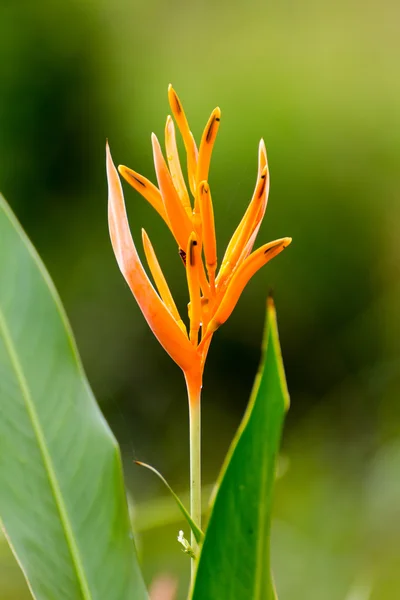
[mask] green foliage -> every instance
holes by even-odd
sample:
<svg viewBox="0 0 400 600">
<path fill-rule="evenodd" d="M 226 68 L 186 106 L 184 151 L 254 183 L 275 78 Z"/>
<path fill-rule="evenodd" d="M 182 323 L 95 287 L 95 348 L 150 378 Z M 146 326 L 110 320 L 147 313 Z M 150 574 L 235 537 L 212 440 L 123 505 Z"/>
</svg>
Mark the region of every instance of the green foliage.
<svg viewBox="0 0 400 600">
<path fill-rule="evenodd" d="M 221 599 L 228 600 L 269 600 L 276 598 L 270 565 L 270 536 L 272 495 L 275 477 L 277 458 L 285 413 L 289 406 L 289 400 L 281 356 L 274 306 L 271 299 L 268 304 L 263 356 L 247 411 L 231 447 L 221 474 L 216 496 L 200 557 L 192 599 L 197 600 Z"/>
<path fill-rule="evenodd" d="M 83 372 L 65 313 L 47 272 L 5 201 L 0 198 L 0 516 L 10 543 L 36 600 L 91 600 L 145 600 L 147 596 L 138 566 L 129 521 L 118 446 L 96 404 Z"/>
<path fill-rule="evenodd" d="M 152 466 L 142 462 L 138 461 L 135 463 L 148 469 L 158 476 L 158 477 L 163 483 L 167 488 L 176 502 L 178 507 L 188 524 L 193 533 L 196 540 L 199 544 L 203 539 L 204 535 L 202 531 L 194 521 L 185 507 L 183 503 L 177 495 L 173 490 L 164 477 Z"/>
</svg>

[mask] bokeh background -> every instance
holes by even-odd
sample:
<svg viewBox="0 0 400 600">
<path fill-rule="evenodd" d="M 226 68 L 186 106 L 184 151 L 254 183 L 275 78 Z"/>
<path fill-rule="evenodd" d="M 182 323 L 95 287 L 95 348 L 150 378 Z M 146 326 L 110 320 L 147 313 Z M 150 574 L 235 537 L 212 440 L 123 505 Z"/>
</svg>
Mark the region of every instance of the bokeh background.
<svg viewBox="0 0 400 600">
<path fill-rule="evenodd" d="M 274 292 L 292 407 L 287 419 L 275 503 L 272 552 L 280 600 L 392 600 L 400 595 L 400 82 L 400 5 L 392 0 L 285 1 L 279 2 L 116 0 L 52 2 L 48 0 L 0 0 L 0 187 L 45 261 L 66 306 L 91 385 L 121 445 L 139 549 L 147 582 L 164 573 L 180 579 L 179 600 L 185 597 L 189 566 L 175 539 L 182 522 L 158 481 L 132 464 L 137 458 L 157 466 L 179 493 L 186 494 L 188 474 L 188 417 L 182 374 L 153 338 L 116 266 L 107 234 L 104 146 L 108 137 L 115 159 L 154 179 L 150 138 L 152 130 L 162 137 L 168 108 L 167 87 L 171 81 L 181 97 L 197 140 L 213 107 L 222 107 L 222 120 L 210 177 L 214 200 L 220 255 L 249 201 L 255 181 L 258 139 L 263 135 L 268 149 L 272 183 L 269 206 L 259 238 L 263 242 L 290 234 L 294 244 L 257 275 L 245 291 L 231 319 L 214 337 L 205 375 L 203 406 L 203 453 L 205 494 L 209 492 L 245 407 L 257 367 L 266 296 L 271 288 Z M 184 273 L 175 247 L 164 224 L 136 192 L 124 186 L 132 228 L 138 247 L 142 225 L 147 229 L 182 312 L 187 301 Z M 3 600 L 25 600 L 30 594 L 3 539 L 0 543 L 0 595 Z"/>
</svg>

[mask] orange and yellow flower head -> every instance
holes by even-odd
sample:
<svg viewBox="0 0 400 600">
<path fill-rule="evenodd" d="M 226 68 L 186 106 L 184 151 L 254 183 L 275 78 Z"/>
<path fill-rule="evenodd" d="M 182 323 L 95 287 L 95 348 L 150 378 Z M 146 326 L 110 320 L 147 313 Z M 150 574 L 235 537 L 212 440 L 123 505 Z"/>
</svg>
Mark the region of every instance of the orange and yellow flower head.
<svg viewBox="0 0 400 600">
<path fill-rule="evenodd" d="M 118 264 L 150 327 L 160 343 L 185 373 L 186 379 L 196 377 L 201 379 L 205 360 L 213 333 L 229 318 L 246 284 L 257 271 L 290 244 L 292 238 L 282 238 L 266 244 L 253 251 L 254 243 L 267 207 L 269 188 L 269 173 L 265 146 L 262 139 L 259 146 L 257 179 L 253 196 L 227 247 L 220 266 L 217 271 L 217 250 L 213 206 L 208 178 L 211 158 L 220 123 L 221 113 L 219 108 L 214 109 L 207 123 L 198 148 L 191 132 L 181 102 L 173 88 L 169 86 L 168 94 L 171 111 L 183 140 L 187 158 L 187 187 L 178 154 L 174 121 L 168 115 L 165 130 L 166 161 L 156 134 L 151 134 L 157 185 L 125 166 L 118 166 L 119 174 L 148 201 L 164 220 L 176 241 L 186 272 L 189 301 L 188 329 L 179 313 L 147 233 L 142 229 L 142 238 L 146 259 L 155 287 L 150 280 L 139 258 L 129 227 L 121 183 L 107 144 L 107 173 L 109 193 L 108 215 L 111 241 Z"/>
</svg>

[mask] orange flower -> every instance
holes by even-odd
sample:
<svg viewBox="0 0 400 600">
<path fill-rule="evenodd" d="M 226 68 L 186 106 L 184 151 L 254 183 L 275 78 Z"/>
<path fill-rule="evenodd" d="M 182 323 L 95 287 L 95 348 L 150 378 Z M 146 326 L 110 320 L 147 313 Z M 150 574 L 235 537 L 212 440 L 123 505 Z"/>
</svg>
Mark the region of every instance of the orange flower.
<svg viewBox="0 0 400 600">
<path fill-rule="evenodd" d="M 186 270 L 189 294 L 189 332 L 180 316 L 147 233 L 143 230 L 143 243 L 147 262 L 158 292 L 154 288 L 143 268 L 130 233 L 121 184 L 107 144 L 107 172 L 109 191 L 109 224 L 111 240 L 118 264 L 150 327 L 160 343 L 184 372 L 189 389 L 194 381 L 200 386 L 205 361 L 212 335 L 230 316 L 246 284 L 257 271 L 291 243 L 291 238 L 282 238 L 264 245 L 251 252 L 266 209 L 269 189 L 269 175 L 265 145 L 261 139 L 259 150 L 257 181 L 252 199 L 225 252 L 220 268 L 217 274 L 217 251 L 213 207 L 208 179 L 211 157 L 220 122 L 221 112 L 219 108 L 214 109 L 206 126 L 198 149 L 179 99 L 171 85 L 168 92 L 171 110 L 182 136 L 187 156 L 188 179 L 192 202 L 183 175 L 177 149 L 175 127 L 172 118 L 168 116 L 165 129 L 166 161 L 157 137 L 152 133 L 153 153 L 158 187 L 142 176 L 125 166 L 119 166 L 119 171 L 126 181 L 144 197 L 162 217 L 174 236 Z"/>
</svg>

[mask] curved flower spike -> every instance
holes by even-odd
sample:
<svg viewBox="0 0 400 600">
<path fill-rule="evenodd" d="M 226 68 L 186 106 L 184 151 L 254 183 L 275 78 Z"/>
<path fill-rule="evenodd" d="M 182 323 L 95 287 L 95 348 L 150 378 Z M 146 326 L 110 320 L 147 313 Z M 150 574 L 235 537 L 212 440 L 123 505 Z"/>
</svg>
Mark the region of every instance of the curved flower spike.
<svg viewBox="0 0 400 600">
<path fill-rule="evenodd" d="M 218 308 L 207 328 L 206 337 L 215 331 L 228 319 L 236 305 L 243 290 L 253 275 L 263 266 L 287 247 L 291 243 L 292 239 L 287 237 L 282 239 L 271 242 L 261 247 L 249 256 L 236 271 L 233 276 Z"/>
<path fill-rule="evenodd" d="M 205 259 L 211 287 L 215 289 L 215 273 L 217 265 L 217 254 L 215 228 L 213 208 L 210 189 L 208 183 L 205 181 L 201 181 L 198 189 L 200 208 L 200 212 L 202 224 L 203 240 Z"/>
<path fill-rule="evenodd" d="M 165 162 L 159 142 L 155 134 L 153 132 L 152 137 L 153 152 L 156 174 L 163 201 L 170 225 L 171 230 L 180 248 L 185 250 L 192 228 L 192 223 L 183 205 L 173 182 L 171 175 Z"/>
<path fill-rule="evenodd" d="M 262 178 L 263 172 L 266 172 L 266 182 L 262 202 L 258 202 L 258 212 L 255 210 L 255 221 L 252 221 L 251 233 L 245 241 L 237 263 L 240 264 L 250 253 L 252 249 L 267 207 L 270 181 L 265 144 L 262 138 L 259 143 L 258 162 L 258 173 L 256 187 L 253 197 L 239 225 L 233 235 L 229 243 L 223 258 L 219 275 L 220 278 L 228 261 L 232 262 L 230 257 L 234 247 L 237 245 L 239 236 L 241 236 L 242 231 L 249 219 L 249 214 L 254 208 L 254 204 L 257 200 L 257 190 Z"/>
<path fill-rule="evenodd" d="M 186 116 L 183 109 L 182 104 L 171 83 L 168 88 L 168 96 L 171 110 L 180 130 L 187 155 L 188 178 L 191 191 L 194 197 L 196 191 L 196 175 L 198 152 L 195 140 L 191 131 L 190 130 Z"/>
<path fill-rule="evenodd" d="M 268 175 L 267 186 L 264 203 L 260 208 L 259 212 L 257 216 L 256 223 L 253 231 L 247 243 L 245 248 L 239 261 L 240 262 L 249 255 L 252 250 L 259 230 L 266 211 L 268 200 L 269 195 L 270 177 L 269 170 Z M 265 140 L 261 139 L 259 144 L 258 173 L 259 178 L 265 166 L 268 168 L 267 154 L 264 141 Z"/>
<path fill-rule="evenodd" d="M 143 196 L 160 215 L 169 227 L 169 222 L 160 191 L 155 185 L 146 178 L 127 167 L 122 165 L 117 168 L 119 172 L 130 185 Z"/>
<path fill-rule="evenodd" d="M 264 209 L 269 188 L 269 182 L 267 166 L 265 165 L 258 178 L 253 197 L 248 207 L 242 220 L 236 230 L 229 243 L 223 259 L 217 280 L 217 284 L 222 287 L 229 278 L 231 274 L 238 265 L 248 242 L 256 227 L 259 216 Z"/>
<path fill-rule="evenodd" d="M 221 115 L 221 111 L 219 107 L 216 107 L 213 111 L 205 128 L 203 134 L 200 145 L 198 157 L 196 179 L 196 184 L 204 180 L 208 180 L 209 169 L 213 147 L 218 132 Z"/>
<path fill-rule="evenodd" d="M 213 205 L 208 180 L 209 167 L 214 144 L 218 132 L 221 113 L 219 108 L 214 109 L 205 127 L 198 150 L 180 101 L 174 89 L 169 85 L 168 94 L 171 110 L 182 136 L 187 154 L 189 187 L 194 197 L 193 209 L 179 159 L 174 124 L 171 117 L 167 117 L 165 131 L 166 161 L 156 135 L 152 134 L 153 153 L 158 187 L 134 171 L 123 166 L 118 167 L 122 176 L 149 201 L 166 222 L 179 246 L 179 252 L 186 269 L 189 297 L 188 311 L 190 324 L 186 327 L 180 316 L 147 234 L 143 231 L 143 244 L 148 264 L 159 294 L 154 289 L 141 264 L 130 234 L 120 182 L 107 148 L 107 164 L 109 184 L 109 209 L 110 231 L 114 250 L 121 270 L 150 326 L 163 346 L 184 371 L 188 387 L 198 390 L 189 394 L 191 398 L 198 398 L 204 364 L 213 332 L 230 316 L 245 286 L 255 272 L 290 244 L 292 238 L 283 238 L 265 245 L 251 254 L 267 205 L 269 189 L 269 174 L 266 149 L 263 139 L 259 143 L 257 180 L 252 198 L 226 249 L 220 268 L 217 273 L 217 251 Z"/>
<path fill-rule="evenodd" d="M 168 163 L 173 183 L 177 191 L 183 205 L 190 217 L 192 213 L 192 210 L 188 192 L 187 190 L 180 163 L 177 147 L 175 131 L 175 127 L 172 119 L 168 114 L 165 130 L 165 143 Z"/>
<path fill-rule="evenodd" d="M 139 305 L 142 312 L 154 334 L 164 348 L 176 363 L 185 371 L 189 371 L 197 360 L 195 348 L 189 341 L 178 324 L 164 304 L 153 287 L 142 265 L 130 233 L 121 184 L 107 143 L 107 171 L 109 194 L 109 205 L 108 210 L 110 235 L 115 255 L 121 271 Z"/>
</svg>

